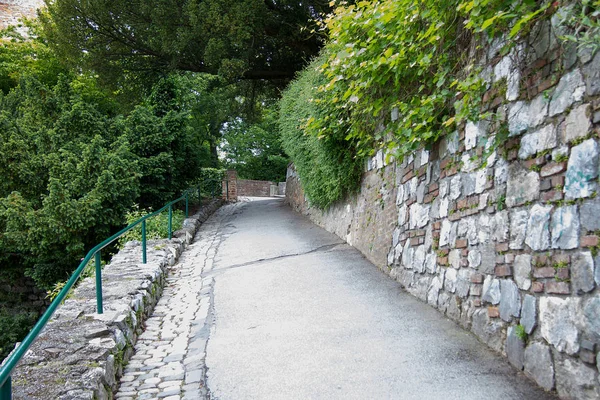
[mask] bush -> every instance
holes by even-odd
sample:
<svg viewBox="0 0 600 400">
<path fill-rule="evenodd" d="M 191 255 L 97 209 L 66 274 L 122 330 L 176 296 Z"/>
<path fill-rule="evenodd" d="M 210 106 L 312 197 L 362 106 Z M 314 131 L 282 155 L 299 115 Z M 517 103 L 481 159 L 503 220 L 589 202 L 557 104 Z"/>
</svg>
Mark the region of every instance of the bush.
<svg viewBox="0 0 600 400">
<path fill-rule="evenodd" d="M 0 361 L 7 357 L 14 348 L 15 343 L 22 341 L 37 320 L 37 314 L 34 312 L 24 312 L 16 314 L 9 313 L 5 310 L 0 310 Z"/>
<path fill-rule="evenodd" d="M 200 186 L 202 195 L 203 198 L 207 198 L 220 197 L 222 193 L 222 183 L 225 176 L 226 171 L 225 169 L 211 168 L 202 168 L 199 175 L 198 179 L 196 181 L 196 186 Z"/>
<path fill-rule="evenodd" d="M 168 209 L 159 214 L 146 220 L 146 236 L 147 240 L 154 239 L 168 238 Z M 141 224 L 140 224 L 119 238 L 118 243 L 118 247 L 121 248 L 129 241 L 135 240 L 142 241 Z M 127 213 L 126 218 L 127 225 L 131 224 L 146 215 L 152 212 L 151 208 L 150 210 L 140 209 L 139 206 L 134 206 L 133 210 Z M 183 211 L 174 209 L 172 215 L 172 232 L 180 228 L 181 228 L 185 219 L 185 215 Z"/>
<path fill-rule="evenodd" d="M 31 77 L 21 79 L 20 84 L 0 99 L 0 174 L 3 178 L 0 187 L 0 262 L 6 262 L 9 255 L 41 288 L 46 288 L 70 275 L 78 261 L 90 247 L 103 240 L 122 225 L 126 213 L 134 202 L 139 192 L 138 168 L 128 142 L 124 137 L 116 135 L 110 118 L 101 111 L 95 99 L 103 99 L 103 94 L 79 85 L 77 80 L 62 76 L 54 87 L 50 87 Z"/>
<path fill-rule="evenodd" d="M 324 76 L 318 71 L 317 66 L 322 64 L 326 56 L 322 56 L 311 63 L 288 88 L 284 93 L 280 105 L 280 117 L 279 122 L 283 146 L 287 154 L 291 157 L 302 180 L 302 185 L 311 203 L 320 208 L 326 208 L 334 202 L 347 194 L 357 190 L 362 170 L 363 159 L 356 156 L 354 141 L 345 140 L 343 127 L 327 136 L 319 136 L 307 134 L 305 130 L 306 124 L 310 119 L 325 118 L 324 109 L 316 101 L 320 96 L 317 88 L 325 82 Z"/>
</svg>

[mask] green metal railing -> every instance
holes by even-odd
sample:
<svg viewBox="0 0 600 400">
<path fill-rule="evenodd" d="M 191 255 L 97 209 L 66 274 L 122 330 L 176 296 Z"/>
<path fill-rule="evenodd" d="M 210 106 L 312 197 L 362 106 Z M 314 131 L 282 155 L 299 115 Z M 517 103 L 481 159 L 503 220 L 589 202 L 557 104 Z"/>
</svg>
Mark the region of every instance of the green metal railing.
<svg viewBox="0 0 600 400">
<path fill-rule="evenodd" d="M 189 217 L 189 205 L 190 195 L 196 188 L 186 190 L 182 196 L 170 202 L 160 209 L 137 220 L 94 247 L 87 254 L 65 285 L 18 347 L 5 359 L 0 371 L 0 400 L 12 400 L 12 392 L 11 373 L 41 332 L 58 307 L 63 301 L 79 278 L 89 262 L 94 256 L 95 268 L 97 314 L 103 314 L 101 266 L 101 250 L 105 248 L 127 232 L 141 224 L 142 238 L 142 263 L 147 264 L 146 220 L 155 216 L 168 209 L 168 240 L 172 239 L 172 223 L 173 205 L 185 199 L 185 217 Z M 199 202 L 202 198 L 202 184 L 197 187 Z M 226 198 L 228 201 L 228 181 L 224 178 Z M 214 197 L 214 190 L 210 193 Z"/>
</svg>

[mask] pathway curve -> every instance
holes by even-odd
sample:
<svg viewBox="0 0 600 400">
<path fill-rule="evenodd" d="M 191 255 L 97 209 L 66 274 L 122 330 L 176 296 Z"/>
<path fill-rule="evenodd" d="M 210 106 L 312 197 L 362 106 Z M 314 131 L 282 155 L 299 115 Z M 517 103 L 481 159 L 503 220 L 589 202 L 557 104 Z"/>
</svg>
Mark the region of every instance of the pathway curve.
<svg viewBox="0 0 600 400">
<path fill-rule="evenodd" d="M 201 227 L 196 240 L 173 269 L 164 293 L 135 349 L 135 354 L 125 371 L 117 399 L 211 399 L 215 400 L 280 399 L 553 399 L 475 338 L 435 310 L 402 291 L 398 284 L 382 273 L 354 249 L 285 206 L 281 199 L 263 199 L 224 206 Z"/>
</svg>

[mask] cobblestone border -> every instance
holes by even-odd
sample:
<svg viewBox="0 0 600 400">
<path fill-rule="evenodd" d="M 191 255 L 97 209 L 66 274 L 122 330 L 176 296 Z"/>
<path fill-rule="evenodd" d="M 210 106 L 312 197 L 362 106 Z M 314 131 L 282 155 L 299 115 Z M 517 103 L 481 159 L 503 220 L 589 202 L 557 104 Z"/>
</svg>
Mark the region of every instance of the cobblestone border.
<svg viewBox="0 0 600 400">
<path fill-rule="evenodd" d="M 211 396 L 206 385 L 206 348 L 210 333 L 213 319 L 213 299 L 214 277 L 206 276 L 213 269 L 215 256 L 222 241 L 223 235 L 222 226 L 241 204 L 237 203 L 221 208 L 197 231 L 195 240 L 182 255 L 177 263 L 169 268 L 167 280 L 164 290 L 151 315 L 145 322 L 145 330 L 139 337 L 130 361 L 124 369 L 115 398 L 119 400 L 147 400 L 151 399 L 178 400 L 208 400 Z"/>
<path fill-rule="evenodd" d="M 13 399 L 57 399 L 62 400 L 85 399 L 111 399 L 117 388 L 118 378 L 123 374 L 123 368 L 133 353 L 133 347 L 142 331 L 143 322 L 150 314 L 160 297 L 166 281 L 167 268 L 175 263 L 188 244 L 192 241 L 199 226 L 222 204 L 222 200 L 214 200 L 193 216 L 185 220 L 182 229 L 176 232 L 172 240 L 154 240 L 148 242 L 148 264 L 141 264 L 141 247 L 139 242 L 130 242 L 112 258 L 111 263 L 103 268 L 104 314 L 95 314 L 95 285 L 93 277 L 84 279 L 59 308 L 42 333 L 13 372 Z"/>
</svg>

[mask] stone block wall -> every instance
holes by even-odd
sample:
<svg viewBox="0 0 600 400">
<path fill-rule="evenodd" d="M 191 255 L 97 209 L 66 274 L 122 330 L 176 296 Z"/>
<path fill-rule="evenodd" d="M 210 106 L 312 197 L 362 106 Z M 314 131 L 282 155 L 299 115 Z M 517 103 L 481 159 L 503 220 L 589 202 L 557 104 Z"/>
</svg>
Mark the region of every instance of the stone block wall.
<svg viewBox="0 0 600 400">
<path fill-rule="evenodd" d="M 214 200 L 184 222 L 183 228 L 175 232 L 173 240 L 148 240 L 148 264 L 141 264 L 141 246 L 139 242 L 128 242 L 103 269 L 103 290 L 104 314 L 96 314 L 95 281 L 93 277 L 85 278 L 71 293 L 55 313 L 42 332 L 12 373 L 13 399 L 43 400 L 52 399 L 70 400 L 89 399 L 112 399 L 124 367 L 131 356 L 138 336 L 142 332 L 144 321 L 150 314 L 159 299 L 166 281 L 169 266 L 174 264 L 185 247 L 192 241 L 199 226 L 222 204 L 222 200 Z"/>
<path fill-rule="evenodd" d="M 368 162 L 359 193 L 323 211 L 310 207 L 293 167 L 288 170 L 286 199 L 293 207 L 362 251 L 369 260 L 402 284 L 406 290 L 462 325 L 545 389 L 556 390 L 562 398 L 600 399 L 600 201 L 598 197 L 600 164 L 600 56 L 556 39 L 561 33 L 556 16 L 537 24 L 528 40 L 513 47 L 509 54 L 500 56 L 498 41 L 471 56 L 476 57 L 490 88 L 483 98 L 494 119 L 467 123 L 426 150 L 422 149 L 402 162 L 386 163 L 382 150 Z M 497 146 L 491 145 L 499 136 L 509 136 Z"/>
<path fill-rule="evenodd" d="M 286 188 L 286 182 L 279 182 L 278 184 L 277 195 L 281 196 L 285 196 Z"/>
</svg>

